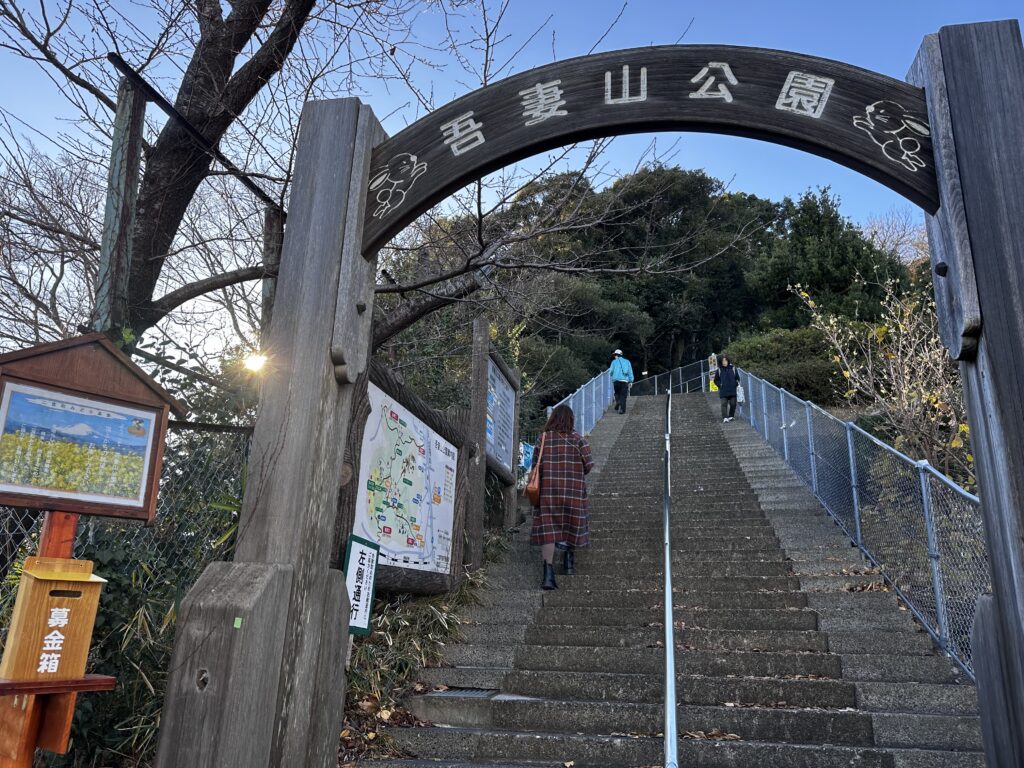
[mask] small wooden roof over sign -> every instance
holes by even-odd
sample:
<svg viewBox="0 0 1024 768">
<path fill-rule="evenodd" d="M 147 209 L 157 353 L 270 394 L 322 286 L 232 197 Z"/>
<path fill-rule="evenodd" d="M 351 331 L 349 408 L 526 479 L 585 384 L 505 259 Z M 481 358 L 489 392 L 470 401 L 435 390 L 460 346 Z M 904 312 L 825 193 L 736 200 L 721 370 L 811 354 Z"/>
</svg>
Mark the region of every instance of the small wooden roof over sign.
<svg viewBox="0 0 1024 768">
<path fill-rule="evenodd" d="M 171 395 L 102 333 L 92 333 L 74 338 L 36 346 L 0 355 L 0 374 L 30 381 L 123 401 L 159 408 L 166 406 L 181 419 L 188 413 L 186 407 Z"/>
</svg>

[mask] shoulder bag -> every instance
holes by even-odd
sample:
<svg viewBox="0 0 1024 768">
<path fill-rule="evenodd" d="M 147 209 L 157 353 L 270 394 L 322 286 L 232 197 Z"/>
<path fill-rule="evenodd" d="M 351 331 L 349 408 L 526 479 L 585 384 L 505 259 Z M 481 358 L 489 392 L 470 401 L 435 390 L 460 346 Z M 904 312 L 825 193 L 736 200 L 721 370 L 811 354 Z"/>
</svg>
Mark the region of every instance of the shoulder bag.
<svg viewBox="0 0 1024 768">
<path fill-rule="evenodd" d="M 540 481 L 540 470 L 541 460 L 543 455 L 546 433 L 542 433 L 540 443 L 539 451 L 531 469 L 526 487 L 526 495 L 532 507 L 539 507 L 541 494 Z"/>
</svg>

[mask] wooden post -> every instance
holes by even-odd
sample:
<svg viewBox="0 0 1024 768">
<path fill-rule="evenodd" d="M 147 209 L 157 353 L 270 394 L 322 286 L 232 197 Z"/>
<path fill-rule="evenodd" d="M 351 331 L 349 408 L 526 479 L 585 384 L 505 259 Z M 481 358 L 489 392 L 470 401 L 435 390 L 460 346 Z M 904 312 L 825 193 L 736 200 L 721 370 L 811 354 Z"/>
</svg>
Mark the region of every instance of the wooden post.
<svg viewBox="0 0 1024 768">
<path fill-rule="evenodd" d="M 0 768 L 32 768 L 36 749 L 40 747 L 57 752 L 66 750 L 77 700 L 76 692 L 48 695 L 24 694 L 12 698 L 8 707 L 7 697 L 0 698 L 3 704 L 0 708 Z M 72 558 L 80 515 L 73 513 L 50 511 L 45 512 L 36 555 L 42 557 Z"/>
<path fill-rule="evenodd" d="M 161 768 L 335 766 L 345 688 L 344 661 L 348 607 L 342 572 L 328 568 L 354 386 L 336 378 L 337 354 L 344 357 L 348 383 L 358 378 L 369 347 L 369 322 L 356 322 L 339 344 L 335 315 L 361 304 L 360 316 L 372 314 L 375 254 L 360 256 L 363 211 L 371 148 L 385 137 L 371 111 L 354 98 L 308 103 L 304 106 L 273 320 L 267 342 L 268 368 L 252 442 L 234 563 L 212 563 L 183 604 L 160 736 L 158 763 Z"/>
<path fill-rule="evenodd" d="M 1011 21 L 944 27 L 936 37 L 925 39 L 910 80 L 926 87 L 942 208 L 929 221 L 929 236 L 943 339 L 954 357 L 960 359 L 992 576 L 992 597 L 982 596 L 976 615 L 972 643 L 985 748 L 989 768 L 1024 766 L 1024 490 L 1024 283 L 1021 270 L 1021 245 L 1024 241 L 1024 68 L 1024 49 L 1018 23 Z"/>
<path fill-rule="evenodd" d="M 285 217 L 284 212 L 280 207 L 266 206 L 264 213 L 263 242 L 263 265 L 265 270 L 275 274 L 264 278 L 262 282 L 261 322 L 261 340 L 267 339 L 275 300 L 277 279 L 276 274 L 280 267 L 281 255 L 283 245 Z"/>
<path fill-rule="evenodd" d="M 486 414 L 488 385 L 489 333 L 490 322 L 487 318 L 481 317 L 474 320 L 473 328 L 471 380 L 470 388 L 471 396 L 469 426 L 466 439 L 475 445 L 476 453 L 468 469 L 466 527 L 467 541 L 465 561 L 471 571 L 481 567 L 483 559 L 483 539 L 486 508 L 486 477 L 487 467 L 485 454 L 486 436 Z"/>
<path fill-rule="evenodd" d="M 515 400 L 512 418 L 512 442 L 511 469 L 504 466 L 501 461 L 490 455 L 486 455 L 487 467 L 502 485 L 502 502 L 501 513 L 492 521 L 493 525 L 508 528 L 518 524 L 518 497 L 516 469 L 518 458 L 520 379 L 518 371 L 509 368 L 497 348 L 488 343 L 488 351 L 484 364 L 484 383 L 485 401 L 484 420 L 481 426 L 483 440 L 486 447 L 486 396 L 488 385 L 488 365 L 493 363 L 515 393 Z"/>
<path fill-rule="evenodd" d="M 127 310 L 127 295 L 141 156 L 146 99 L 125 77 L 119 82 L 117 108 L 114 122 L 103 232 L 97 282 L 96 299 L 91 326 L 95 329 L 108 333 L 123 327 Z"/>
</svg>

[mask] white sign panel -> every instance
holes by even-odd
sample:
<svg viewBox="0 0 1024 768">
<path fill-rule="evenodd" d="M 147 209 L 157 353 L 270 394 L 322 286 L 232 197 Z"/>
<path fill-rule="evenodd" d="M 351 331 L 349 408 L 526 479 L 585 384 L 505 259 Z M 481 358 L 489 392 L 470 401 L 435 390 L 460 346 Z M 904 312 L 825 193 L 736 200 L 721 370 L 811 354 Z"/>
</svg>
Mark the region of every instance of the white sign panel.
<svg viewBox="0 0 1024 768">
<path fill-rule="evenodd" d="M 497 461 L 511 473 L 513 469 L 515 413 L 516 392 L 492 359 L 488 359 L 488 386 L 486 416 L 486 453 Z"/>
<path fill-rule="evenodd" d="M 365 635 L 370 633 L 370 623 L 373 603 L 377 562 L 379 549 L 378 545 L 352 534 L 348 542 L 345 561 L 346 582 L 350 606 L 349 633 L 356 635 Z"/>
<path fill-rule="evenodd" d="M 450 572 L 451 561 L 457 456 L 457 449 L 371 382 L 368 387 L 371 410 L 363 436 L 359 472 L 359 494 L 356 507 L 355 533 L 380 546 L 380 564 L 412 569 L 444 573 Z"/>
</svg>

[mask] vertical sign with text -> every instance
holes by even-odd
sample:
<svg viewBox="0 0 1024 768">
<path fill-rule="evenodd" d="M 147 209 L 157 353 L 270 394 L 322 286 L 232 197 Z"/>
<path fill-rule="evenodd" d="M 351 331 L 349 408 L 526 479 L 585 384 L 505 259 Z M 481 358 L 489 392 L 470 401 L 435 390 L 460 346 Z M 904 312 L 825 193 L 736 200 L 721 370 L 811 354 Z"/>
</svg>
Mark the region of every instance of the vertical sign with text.
<svg viewBox="0 0 1024 768">
<path fill-rule="evenodd" d="M 352 534 L 348 539 L 344 568 L 350 606 L 349 633 L 353 635 L 369 635 L 370 625 L 375 586 L 375 579 L 380 545 Z"/>
</svg>

